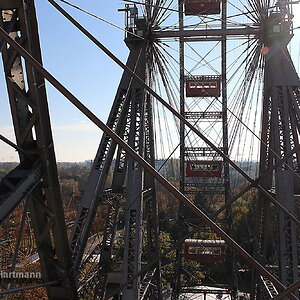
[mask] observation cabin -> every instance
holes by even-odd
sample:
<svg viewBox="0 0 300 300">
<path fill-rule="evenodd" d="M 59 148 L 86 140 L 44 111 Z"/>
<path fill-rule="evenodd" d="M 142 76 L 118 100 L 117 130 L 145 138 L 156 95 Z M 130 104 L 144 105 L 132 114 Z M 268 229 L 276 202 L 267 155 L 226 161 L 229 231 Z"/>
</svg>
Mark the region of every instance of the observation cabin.
<svg viewBox="0 0 300 300">
<path fill-rule="evenodd" d="M 186 239 L 183 245 L 184 251 L 184 258 L 187 260 L 203 262 L 215 262 L 219 261 L 222 262 L 225 260 L 225 256 L 226 244 L 224 240 L 210 240 L 190 239 Z"/>
<path fill-rule="evenodd" d="M 186 163 L 186 177 L 194 177 L 213 178 L 219 178 L 221 177 L 222 169 L 222 162 L 220 161 L 190 161 Z"/>
<path fill-rule="evenodd" d="M 219 97 L 221 93 L 221 76 L 215 75 L 207 75 L 203 76 L 189 76 L 185 78 L 186 88 L 186 96 L 189 97 Z"/>
<path fill-rule="evenodd" d="M 185 15 L 204 15 L 219 14 L 221 10 L 220 8 L 221 4 L 220 0 L 185 0 L 184 3 L 185 11 Z"/>
</svg>

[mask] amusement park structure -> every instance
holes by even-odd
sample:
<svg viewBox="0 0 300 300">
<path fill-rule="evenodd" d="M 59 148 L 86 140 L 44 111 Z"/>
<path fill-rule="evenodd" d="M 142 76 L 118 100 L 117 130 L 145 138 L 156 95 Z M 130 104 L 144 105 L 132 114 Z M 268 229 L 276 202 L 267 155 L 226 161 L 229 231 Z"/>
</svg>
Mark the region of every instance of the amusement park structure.
<svg viewBox="0 0 300 300">
<path fill-rule="evenodd" d="M 20 254 L 28 252 L 36 258 L 43 280 L 27 286 L 18 282 L 1 281 L 0 295 L 14 295 L 23 291 L 43 288 L 49 299 L 183 299 L 186 290 L 202 291 L 188 282 L 184 263 L 194 263 L 198 268 L 203 263 L 208 270 L 211 264 L 220 264 L 228 278 L 214 284 L 226 288 L 232 299 L 237 299 L 243 290 L 245 299 L 299 299 L 299 211 L 297 207 L 300 189 L 299 171 L 300 165 L 300 82 L 288 50 L 288 44 L 293 36 L 292 7 L 300 4 L 284 0 L 280 1 L 249 0 L 242 4 L 238 15 L 247 18 L 247 22 L 233 22 L 228 10 L 229 5 L 236 7 L 225 0 L 164 0 L 126 1 L 125 8 L 120 9 L 125 15 L 125 43 L 129 50 L 127 62 L 123 63 L 65 10 L 53 0 L 48 1 L 54 8 L 123 70 L 106 124 L 102 121 L 43 67 L 34 0 L 0 0 L 1 13 L 0 30 L 2 58 L 16 144 L 1 135 L 1 140 L 18 151 L 20 163 L 0 181 L 1 267 L 9 274 L 18 271 L 25 272 L 26 266 L 20 263 Z M 61 197 L 52 130 L 48 107 L 45 81 L 50 83 L 103 132 L 84 191 L 71 220 Z M 258 142 L 259 158 L 257 177 L 248 174 L 238 160 L 234 159 L 232 140 L 238 140 L 239 124 L 252 131 L 243 118 L 247 99 L 260 101 L 260 135 L 251 132 Z M 179 184 L 167 180 L 156 164 L 157 158 L 157 106 L 161 114 L 165 109 L 174 117 L 178 130 L 178 145 L 165 162 L 175 153 L 179 154 Z M 255 223 L 252 251 L 246 250 L 234 239 L 233 208 L 238 199 L 252 190 L 257 190 Z M 179 203 L 177 215 L 167 250 L 161 251 L 159 186 L 164 188 Z M 240 111 L 239 115 L 229 106 L 232 63 L 228 65 L 229 50 L 228 45 L 232 40 L 246 41 L 241 65 L 245 69 L 237 76 L 244 77 L 236 104 Z M 211 52 L 218 53 L 219 62 L 208 71 L 191 67 L 187 59 L 188 46 L 192 43 L 198 46 L 197 53 L 210 52 L 204 44 L 213 42 L 217 45 Z M 172 87 L 163 50 L 170 41 L 178 45 L 176 73 L 177 89 Z M 171 288 L 163 282 L 162 272 L 166 256 L 175 252 Z M 247 267 L 250 283 L 246 289 L 240 286 L 237 262 L 240 258 Z M 246 183 L 239 190 L 233 187 L 232 173 L 238 174 Z M 174 26 L 164 26 L 170 14 L 176 18 Z M 105 221 L 102 230 L 98 226 L 99 216 Z M 206 56 L 201 56 L 200 63 L 206 62 Z M 174 54 L 167 58 L 174 61 Z M 253 117 L 249 114 L 249 125 Z"/>
</svg>

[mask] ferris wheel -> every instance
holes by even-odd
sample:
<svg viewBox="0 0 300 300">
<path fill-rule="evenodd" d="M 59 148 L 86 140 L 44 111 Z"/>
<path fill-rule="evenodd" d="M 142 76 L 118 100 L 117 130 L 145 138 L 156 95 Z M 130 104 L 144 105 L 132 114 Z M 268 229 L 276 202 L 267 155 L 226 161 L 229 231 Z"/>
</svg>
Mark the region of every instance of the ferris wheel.
<svg viewBox="0 0 300 300">
<path fill-rule="evenodd" d="M 49 299 L 120 299 L 162 299 L 168 295 L 161 276 L 171 252 L 176 250 L 176 259 L 173 265 L 172 299 L 178 299 L 202 282 L 193 279 L 184 264 L 191 262 L 194 269 L 206 267 L 212 262 L 225 265 L 229 280 L 221 280 L 233 298 L 237 297 L 240 283 L 236 269 L 236 256 L 241 257 L 252 270 L 251 296 L 260 299 L 284 294 L 293 299 L 299 298 L 298 257 L 298 218 L 296 205 L 299 186 L 299 106 L 300 82 L 287 48 L 293 34 L 293 3 L 285 1 L 211 1 L 195 0 L 175 1 L 167 0 L 125 1 L 125 8 L 119 9 L 125 13 L 125 43 L 129 50 L 127 62 L 123 63 L 67 12 L 53 0 L 48 1 L 119 66 L 124 69 L 106 125 L 56 79 L 42 67 L 34 1 L 3 1 L 0 36 L 3 40 L 2 55 L 16 137 L 16 145 L 1 135 L 1 139 L 16 149 L 20 157 L 20 164 L 2 179 L 0 187 L 1 222 L 8 222 L 23 202 L 24 207 L 20 232 L 10 239 L 17 245 L 11 253 L 8 273 L 15 271 L 21 240 L 32 240 L 32 232 L 24 216 L 30 219 L 35 236 L 35 244 L 30 250 L 38 252 L 43 281 L 33 286 L 11 288 L 6 282 L 2 294 L 37 288 L 45 288 Z M 64 211 L 60 195 L 45 85 L 46 79 L 104 132 L 82 197 L 74 212 Z M 232 220 L 246 192 L 251 195 L 255 228 L 251 228 L 251 253 L 247 252 L 232 238 L 238 236 Z M 168 214 L 172 229 L 168 233 L 168 249 L 162 252 L 160 205 L 173 205 Z M 169 193 L 170 199 L 162 199 L 162 188 Z"/>
</svg>

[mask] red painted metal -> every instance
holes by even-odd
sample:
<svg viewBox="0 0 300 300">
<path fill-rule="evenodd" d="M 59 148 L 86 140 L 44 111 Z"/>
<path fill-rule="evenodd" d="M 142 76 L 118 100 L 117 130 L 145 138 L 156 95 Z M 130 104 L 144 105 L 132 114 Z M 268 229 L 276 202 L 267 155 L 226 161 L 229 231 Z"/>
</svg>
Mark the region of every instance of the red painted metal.
<svg viewBox="0 0 300 300">
<path fill-rule="evenodd" d="M 183 245 L 184 251 L 184 259 L 189 260 L 203 262 L 208 262 L 225 261 L 225 245 L 226 245 L 224 240 L 210 240 L 190 239 L 186 239 Z"/>
<path fill-rule="evenodd" d="M 212 76 L 206 75 L 208 76 L 195 76 L 186 78 L 186 96 L 189 97 L 202 97 L 213 96 L 218 97 L 220 96 L 220 92 L 221 80 L 220 76 Z"/>
<path fill-rule="evenodd" d="M 219 14 L 220 12 L 220 0 L 185 0 L 185 15 L 202 15 Z"/>
<path fill-rule="evenodd" d="M 186 163 L 186 177 L 221 177 L 222 167 L 222 162 L 220 161 L 190 161 Z"/>
</svg>

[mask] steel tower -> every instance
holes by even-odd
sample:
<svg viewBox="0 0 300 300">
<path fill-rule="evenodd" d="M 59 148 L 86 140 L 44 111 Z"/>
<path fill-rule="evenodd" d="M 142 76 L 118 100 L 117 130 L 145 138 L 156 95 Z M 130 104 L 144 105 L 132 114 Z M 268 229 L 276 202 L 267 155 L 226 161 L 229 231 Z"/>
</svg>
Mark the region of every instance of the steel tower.
<svg viewBox="0 0 300 300">
<path fill-rule="evenodd" d="M 292 36 L 291 18 L 291 9 L 287 3 L 281 3 L 279 7 L 269 12 L 263 23 L 262 50 L 265 54 L 264 92 L 262 120 L 262 136 L 260 164 L 260 174 L 264 173 L 276 165 L 280 159 L 299 147 L 299 79 L 287 48 Z M 260 232 L 260 253 L 265 264 L 271 264 L 268 255 L 272 254 L 279 267 L 275 271 L 283 283 L 288 286 L 299 280 L 298 269 L 298 246 L 297 242 L 298 230 L 296 224 L 287 216 L 280 211 L 277 212 L 277 225 L 275 234 L 277 243 L 277 254 L 275 255 L 270 244 L 270 234 L 273 230 L 267 222 L 274 222 L 270 206 L 263 205 L 261 220 L 262 224 Z M 299 150 L 296 150 L 292 156 L 282 165 L 276 168 L 262 181 L 262 185 L 273 194 L 277 201 L 281 204 L 294 216 L 298 215 L 296 208 L 297 195 L 299 191 Z M 299 291 L 295 291 L 295 295 L 299 298 Z M 261 202 L 266 201 L 262 196 Z"/>
<path fill-rule="evenodd" d="M 270 296 L 287 296 L 291 299 L 296 299 L 298 288 L 297 228 L 300 223 L 296 216 L 295 195 L 299 193 L 298 169 L 299 149 L 299 101 L 300 87 L 299 80 L 287 50 L 287 45 L 291 35 L 291 12 L 288 4 L 281 2 L 271 10 L 269 6 L 255 7 L 260 21 L 252 26 L 242 26 L 238 28 L 227 28 L 223 21 L 221 28 L 210 30 L 160 30 L 155 22 L 160 2 L 146 1 L 146 14 L 140 17 L 134 5 L 125 7 L 127 24 L 125 41 L 130 51 L 126 65 L 121 62 L 85 29 L 53 1 L 49 0 L 56 8 L 124 70 L 106 125 L 100 120 L 50 74 L 42 66 L 34 4 L 33 0 L 1 1 L 1 30 L 3 64 L 16 137 L 16 145 L 2 138 L 19 152 L 20 164 L 0 181 L 1 222 L 24 200 L 28 200 L 43 277 L 43 284 L 25 288 L 47 287 L 48 299 L 102 299 L 113 297 L 117 300 L 121 293 L 123 299 L 161 299 L 159 233 L 155 179 L 161 184 L 202 222 L 218 235 L 256 270 L 253 297 L 264 299 L 266 292 Z M 226 36 L 251 36 L 257 39 L 265 59 L 263 118 L 260 171 L 260 177 L 254 180 L 236 165 L 229 157 L 227 151 L 219 148 L 185 118 L 184 113 L 177 111 L 152 89 L 152 62 L 151 49 L 153 41 L 158 42 L 163 38 L 199 39 L 217 38 L 223 41 L 223 55 L 226 55 Z M 252 187 L 258 188 L 262 196 L 264 206 L 258 223 L 257 248 L 255 259 L 242 248 L 210 218 L 155 170 L 154 142 L 152 103 L 154 97 L 185 126 L 199 137 L 227 163 L 237 170 L 250 184 L 215 213 L 214 217 L 226 209 L 240 196 Z M 79 206 L 71 235 L 68 240 L 59 187 L 49 114 L 46 99 L 45 78 L 104 132 L 94 161 L 85 192 Z M 104 206 L 106 214 L 105 232 L 100 239 L 91 229 L 95 216 Z M 277 228 L 269 228 L 272 208 L 269 201 L 278 209 Z M 273 248 L 268 239 L 270 232 L 278 228 L 279 235 Z M 124 252 L 117 254 L 115 244 L 117 240 L 123 241 Z M 108 183 L 108 173 L 112 170 L 111 184 Z M 171 247 L 180 251 L 180 243 Z M 270 274 L 271 269 L 275 269 L 275 275 Z M 271 292 L 270 283 L 274 288 Z"/>
<path fill-rule="evenodd" d="M 70 250 L 67 239 L 62 202 L 60 196 L 56 164 L 47 101 L 44 78 L 26 62 L 22 63 L 21 56 L 2 40 L 1 50 L 9 99 L 17 143 L 15 147 L 19 153 L 21 163 L 1 181 L 0 195 L 1 211 L 1 222 L 26 197 L 28 197 L 31 218 L 37 244 L 37 250 L 41 263 L 42 271 L 49 299 L 68 299 L 75 298 L 77 294 L 75 280 L 72 270 L 72 263 L 70 259 Z M 30 1 L 2 1 L 0 5 L 1 13 L 1 27 L 5 29 L 14 40 L 20 43 L 34 57 L 41 63 L 41 56 L 34 2 Z"/>
</svg>

